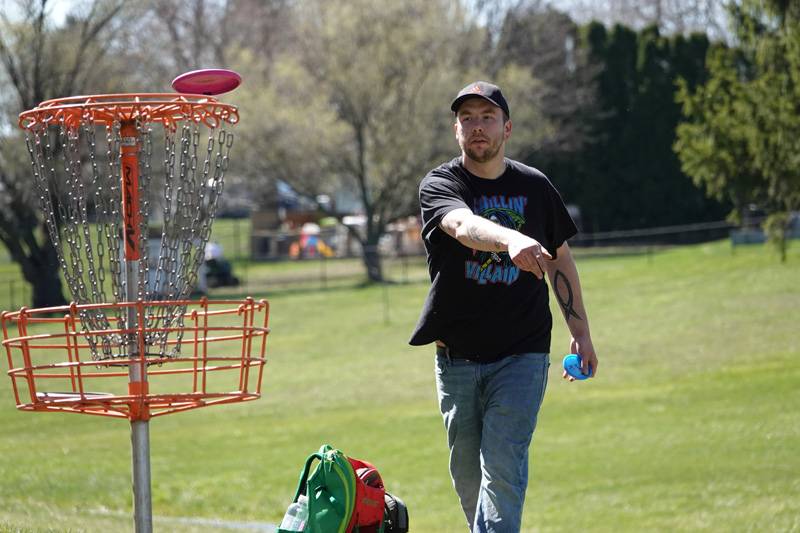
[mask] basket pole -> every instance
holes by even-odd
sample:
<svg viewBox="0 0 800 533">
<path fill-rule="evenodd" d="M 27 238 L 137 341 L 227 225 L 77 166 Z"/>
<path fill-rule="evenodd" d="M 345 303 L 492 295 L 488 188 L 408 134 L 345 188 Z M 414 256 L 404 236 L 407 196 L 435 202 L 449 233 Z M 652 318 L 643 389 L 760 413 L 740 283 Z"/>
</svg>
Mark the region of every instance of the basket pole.
<svg viewBox="0 0 800 533">
<path fill-rule="evenodd" d="M 139 271 L 141 255 L 140 250 L 139 161 L 138 152 L 140 147 L 138 130 L 134 120 L 122 121 L 120 132 L 121 138 L 121 174 L 122 206 L 125 259 L 123 270 L 126 302 L 130 304 L 138 300 Z M 143 402 L 138 405 L 132 404 L 131 420 L 132 476 L 134 499 L 134 520 L 136 533 L 152 533 L 152 518 L 149 425 L 149 411 Z M 127 355 L 131 362 L 129 366 L 129 394 L 142 396 L 147 394 L 147 370 L 140 344 L 142 311 L 142 305 L 128 305 L 126 328 L 133 332 L 128 335 L 127 346 Z"/>
</svg>

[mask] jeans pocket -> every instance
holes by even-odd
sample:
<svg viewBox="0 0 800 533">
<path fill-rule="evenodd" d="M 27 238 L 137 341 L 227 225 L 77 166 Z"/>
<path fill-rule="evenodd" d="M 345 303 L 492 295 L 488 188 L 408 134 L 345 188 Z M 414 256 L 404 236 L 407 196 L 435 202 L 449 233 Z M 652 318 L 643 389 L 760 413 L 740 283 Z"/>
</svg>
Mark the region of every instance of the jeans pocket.
<svg viewBox="0 0 800 533">
<path fill-rule="evenodd" d="M 546 354 L 543 369 L 543 381 L 541 389 L 541 394 L 539 400 L 539 406 L 541 406 L 543 402 L 549 378 L 549 369 L 551 365 L 550 360 L 549 354 Z"/>
</svg>

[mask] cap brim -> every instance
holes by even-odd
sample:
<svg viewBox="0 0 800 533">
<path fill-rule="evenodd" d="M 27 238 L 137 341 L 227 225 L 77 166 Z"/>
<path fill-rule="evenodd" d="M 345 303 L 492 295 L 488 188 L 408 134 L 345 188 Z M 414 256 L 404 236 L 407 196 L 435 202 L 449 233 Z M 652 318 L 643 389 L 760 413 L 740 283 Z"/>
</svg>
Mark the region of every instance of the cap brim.
<svg viewBox="0 0 800 533">
<path fill-rule="evenodd" d="M 466 94 L 458 97 L 452 102 L 451 107 L 451 111 L 456 112 L 463 102 L 468 99 L 473 98 L 479 98 L 483 99 L 487 101 L 496 107 L 500 108 L 502 111 L 502 107 L 493 100 L 483 95 L 479 94 Z"/>
</svg>

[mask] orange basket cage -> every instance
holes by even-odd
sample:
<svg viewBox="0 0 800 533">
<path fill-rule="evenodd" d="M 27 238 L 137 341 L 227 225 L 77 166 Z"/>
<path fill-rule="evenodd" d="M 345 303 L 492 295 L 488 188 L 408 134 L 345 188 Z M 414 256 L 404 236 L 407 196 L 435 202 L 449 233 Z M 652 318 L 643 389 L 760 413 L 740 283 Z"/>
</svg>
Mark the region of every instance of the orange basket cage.
<svg viewBox="0 0 800 533">
<path fill-rule="evenodd" d="M 8 364 L 17 408 L 26 411 L 70 412 L 136 420 L 148 420 L 153 417 L 214 405 L 256 400 L 260 397 L 265 358 L 269 306 L 266 300 L 210 300 L 203 298 L 195 301 L 140 301 L 129 303 L 73 305 L 30 310 L 25 308 L 0 315 Z M 138 320 L 136 328 L 99 330 L 81 329 L 80 311 L 135 307 Z M 145 314 L 163 305 L 187 305 L 180 327 L 148 328 Z M 92 345 L 86 340 L 91 336 L 120 339 L 115 346 L 123 355 L 108 359 L 92 359 Z M 149 334 L 169 334 L 167 343 L 175 355 L 147 353 L 145 341 Z M 148 376 L 146 381 L 129 382 L 130 365 L 140 365 L 140 374 Z M 132 342 L 138 343 L 137 354 L 132 357 L 124 356 L 124 345 Z"/>
<path fill-rule="evenodd" d="M 116 121 L 138 120 L 151 123 L 156 122 L 164 124 L 167 128 L 174 128 L 179 122 L 187 120 L 213 127 L 224 123 L 235 124 L 239 122 L 239 115 L 236 107 L 218 101 L 210 96 L 167 93 L 126 93 L 122 94 L 78 96 L 54 99 L 44 101 L 35 108 L 19 114 L 19 125 L 22 129 L 31 130 L 53 124 L 62 123 L 68 127 L 79 127 L 82 123 L 111 124 Z"/>
</svg>

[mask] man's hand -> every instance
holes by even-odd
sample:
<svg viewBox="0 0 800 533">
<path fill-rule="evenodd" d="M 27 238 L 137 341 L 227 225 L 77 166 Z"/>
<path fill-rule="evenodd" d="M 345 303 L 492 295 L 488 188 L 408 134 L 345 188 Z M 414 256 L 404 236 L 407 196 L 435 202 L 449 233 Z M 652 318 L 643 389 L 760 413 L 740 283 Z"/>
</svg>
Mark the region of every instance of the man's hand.
<svg viewBox="0 0 800 533">
<path fill-rule="evenodd" d="M 570 344 L 570 352 L 579 355 L 581 359 L 581 370 L 584 375 L 590 375 L 590 367 L 592 378 L 597 376 L 598 360 L 594 350 L 591 339 L 588 335 L 584 336 L 572 337 Z M 571 382 L 576 378 L 569 376 L 565 370 L 561 376 Z"/>
<path fill-rule="evenodd" d="M 532 272 L 538 279 L 542 279 L 547 267 L 546 261 L 552 260 L 551 254 L 537 241 L 515 230 L 501 226 L 492 221 L 472 213 L 468 208 L 456 208 L 444 215 L 440 224 L 441 229 L 464 245 L 475 250 L 494 252 L 507 251 L 514 264 L 523 270 Z"/>
<path fill-rule="evenodd" d="M 514 264 L 523 270 L 532 272 L 538 279 L 542 279 L 546 271 L 547 266 L 546 261 L 552 260 L 551 254 L 537 241 L 532 238 L 518 232 L 508 243 L 508 253 Z"/>
</svg>

